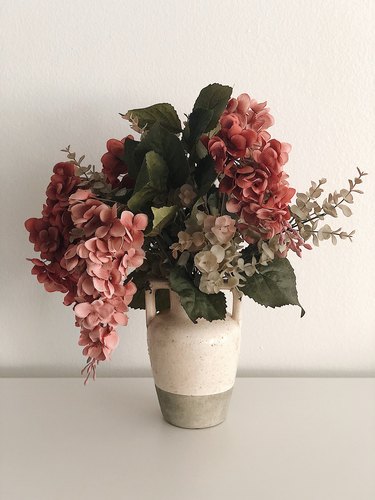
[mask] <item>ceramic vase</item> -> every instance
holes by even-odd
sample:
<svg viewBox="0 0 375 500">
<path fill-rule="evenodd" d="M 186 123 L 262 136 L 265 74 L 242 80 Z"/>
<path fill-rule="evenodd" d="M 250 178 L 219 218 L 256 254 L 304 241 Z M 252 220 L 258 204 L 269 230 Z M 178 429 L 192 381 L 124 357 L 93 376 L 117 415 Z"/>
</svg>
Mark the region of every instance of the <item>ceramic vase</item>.
<svg viewBox="0 0 375 500">
<path fill-rule="evenodd" d="M 169 289 L 168 282 L 153 281 L 150 286 L 150 291 L 146 291 L 146 315 L 148 348 L 156 390 L 162 414 L 167 422 L 179 427 L 196 429 L 216 426 L 225 420 L 235 380 L 239 356 L 241 332 L 240 315 L 241 302 L 239 296 L 233 291 L 233 305 L 231 314 L 227 314 L 225 320 L 218 320 L 211 322 L 200 318 L 195 325 L 190 319 L 181 305 L 179 296 Z M 170 309 L 156 314 L 155 299 L 155 291 L 163 288 L 170 291 Z"/>
</svg>

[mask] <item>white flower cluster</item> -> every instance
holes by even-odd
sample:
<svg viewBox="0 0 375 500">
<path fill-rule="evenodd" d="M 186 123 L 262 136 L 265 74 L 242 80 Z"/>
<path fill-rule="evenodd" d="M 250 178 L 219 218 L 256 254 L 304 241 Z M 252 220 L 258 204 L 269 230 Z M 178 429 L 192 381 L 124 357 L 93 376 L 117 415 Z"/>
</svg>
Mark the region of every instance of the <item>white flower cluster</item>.
<svg viewBox="0 0 375 500">
<path fill-rule="evenodd" d="M 220 216 L 208 215 L 198 210 L 186 223 L 186 231 L 179 231 L 178 236 L 179 240 L 171 246 L 173 257 L 177 259 L 180 252 L 179 263 L 184 264 L 189 258 L 190 254 L 194 254 L 194 264 L 201 274 L 199 289 L 203 292 L 209 294 L 214 294 L 225 288 L 231 289 L 241 285 L 241 281 L 245 281 L 245 276 L 252 276 L 256 271 L 256 260 L 254 256 L 251 263 L 246 263 L 240 254 L 242 240 L 236 231 L 235 220 L 228 215 Z"/>
</svg>

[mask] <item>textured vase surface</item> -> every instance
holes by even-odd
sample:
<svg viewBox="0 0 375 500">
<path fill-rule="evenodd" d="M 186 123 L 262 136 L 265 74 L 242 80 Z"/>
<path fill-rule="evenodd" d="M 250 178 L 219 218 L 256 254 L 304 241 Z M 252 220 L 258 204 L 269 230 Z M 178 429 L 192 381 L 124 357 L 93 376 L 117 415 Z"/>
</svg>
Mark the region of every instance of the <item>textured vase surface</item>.
<svg viewBox="0 0 375 500">
<path fill-rule="evenodd" d="M 240 346 L 241 329 L 240 320 L 240 299 L 234 294 L 232 314 L 227 314 L 226 319 L 209 322 L 201 318 L 196 325 L 189 318 L 180 303 L 179 296 L 170 290 L 171 309 L 155 314 L 155 290 L 169 287 L 165 282 L 152 282 L 151 291 L 146 293 L 147 340 L 150 359 L 157 393 L 162 413 L 166 421 L 178 427 L 191 428 L 203 428 L 217 425 L 225 420 L 236 375 Z"/>
</svg>

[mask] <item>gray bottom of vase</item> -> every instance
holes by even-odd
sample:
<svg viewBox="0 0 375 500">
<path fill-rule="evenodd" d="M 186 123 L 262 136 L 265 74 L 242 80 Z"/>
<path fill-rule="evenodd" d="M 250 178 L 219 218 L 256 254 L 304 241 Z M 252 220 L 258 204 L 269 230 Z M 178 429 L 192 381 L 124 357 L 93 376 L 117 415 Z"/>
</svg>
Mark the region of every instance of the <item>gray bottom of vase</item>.
<svg viewBox="0 0 375 500">
<path fill-rule="evenodd" d="M 215 426 L 221 423 L 225 420 L 232 392 L 232 388 L 224 392 L 210 395 L 198 396 L 183 395 L 167 392 L 155 386 L 160 406 L 164 419 L 169 423 L 178 427 L 194 429 L 205 428 Z"/>
</svg>

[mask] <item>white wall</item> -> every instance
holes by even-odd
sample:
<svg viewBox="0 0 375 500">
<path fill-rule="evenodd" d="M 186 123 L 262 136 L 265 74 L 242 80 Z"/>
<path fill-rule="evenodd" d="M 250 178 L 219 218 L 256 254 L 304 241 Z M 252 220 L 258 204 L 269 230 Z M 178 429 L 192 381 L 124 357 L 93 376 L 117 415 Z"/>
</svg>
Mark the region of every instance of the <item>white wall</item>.
<svg viewBox="0 0 375 500">
<path fill-rule="evenodd" d="M 335 248 L 328 243 L 310 252 L 306 251 L 302 260 L 291 257 L 297 273 L 301 301 L 308 312 L 301 321 L 297 308 L 266 310 L 246 299 L 240 374 L 314 375 L 321 374 L 375 374 L 374 215 L 375 205 L 374 144 L 375 118 L 374 82 L 375 1 L 343 0 L 196 1 L 2 0 L 1 5 L 1 157 L 1 302 L 0 375 L 7 376 L 77 375 L 84 360 L 77 345 L 78 331 L 74 326 L 72 311 L 62 305 L 60 294 L 47 294 L 30 274 L 30 264 L 24 260 L 34 254 L 22 224 L 27 217 L 39 215 L 52 166 L 64 156 L 58 151 L 68 144 L 98 165 L 108 137 L 123 137 L 130 131 L 116 113 L 162 101 L 171 101 L 181 113 L 189 112 L 199 89 L 211 82 L 234 84 L 236 94 L 246 91 L 259 100 L 267 99 L 276 119 L 273 135 L 294 145 L 288 168 L 291 182 L 299 191 L 307 188 L 311 179 L 327 176 L 330 188 L 343 187 L 356 166 L 371 172 L 365 183 L 365 195 L 356 199 L 354 216 L 341 222 L 348 228 L 358 228 L 354 243 L 342 242 Z M 122 342 L 111 363 L 101 366 L 101 375 L 140 375 L 149 374 L 143 313 L 132 311 L 128 328 L 121 330 Z"/>
</svg>

